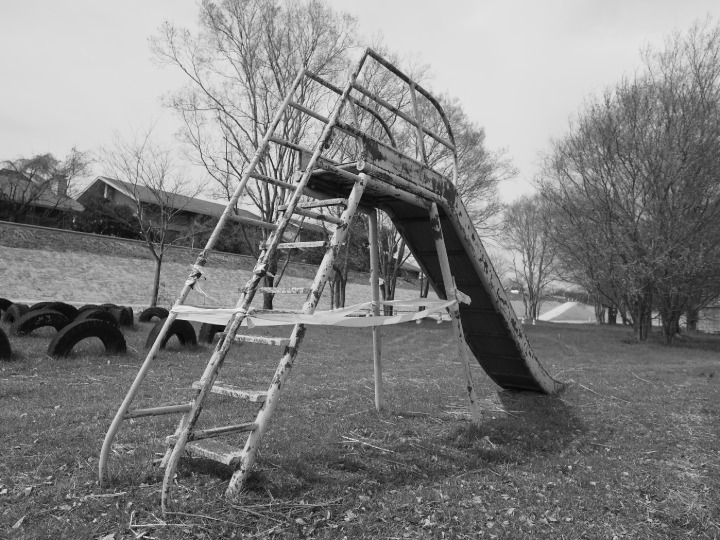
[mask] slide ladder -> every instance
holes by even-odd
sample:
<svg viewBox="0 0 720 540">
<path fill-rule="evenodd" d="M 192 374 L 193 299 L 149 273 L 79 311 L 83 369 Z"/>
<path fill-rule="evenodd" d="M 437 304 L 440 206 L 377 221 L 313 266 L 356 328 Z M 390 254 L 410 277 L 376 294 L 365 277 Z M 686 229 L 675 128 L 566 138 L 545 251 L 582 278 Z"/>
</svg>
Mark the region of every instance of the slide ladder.
<svg viewBox="0 0 720 540">
<path fill-rule="evenodd" d="M 441 299 L 462 299 L 448 307 L 457 335 L 493 379 L 502 387 L 552 393 L 562 386 L 547 375 L 535 357 L 461 201 L 455 191 L 453 182 L 428 165 L 428 150 L 424 142 L 427 137 L 447 148 L 456 173 L 457 162 L 452 131 L 441 107 L 430 94 L 369 48 L 360 60 L 342 90 L 305 69 L 299 73 L 239 183 L 206 246 L 198 256 L 191 273 L 108 430 L 100 455 L 99 472 L 101 486 L 108 482 L 108 463 L 115 438 L 124 420 L 160 415 L 181 414 L 175 433 L 166 438 L 167 449 L 161 464 L 165 469 L 162 493 L 162 508 L 167 510 L 179 460 L 184 456 L 200 457 L 222 463 L 234 470 L 226 495 L 233 497 L 241 491 L 307 328 L 302 322 L 295 323 L 288 338 L 273 338 L 237 333 L 253 312 L 252 303 L 257 292 L 273 294 L 290 293 L 306 295 L 303 307 L 295 312 L 301 322 L 314 315 L 337 253 L 356 212 L 369 213 L 373 225 L 377 208 L 389 215 Z M 260 224 L 273 230 L 261 251 L 251 277 L 246 283 L 200 379 L 191 384 L 195 396 L 190 402 L 146 408 L 131 407 L 165 336 L 200 278 L 213 248 L 228 221 L 250 222 L 233 213 L 250 179 L 286 188 L 291 194 L 279 211 L 275 224 Z M 248 390 L 217 379 L 228 353 L 235 344 L 248 342 L 281 348 L 280 359 L 267 391 Z M 323 248 L 325 252 L 310 289 L 262 288 L 261 281 L 267 275 L 269 262 L 279 250 L 297 248 Z M 358 80 L 368 58 L 378 62 L 408 86 L 413 109 L 409 114 L 366 89 Z M 219 394 L 258 404 L 259 410 L 254 420 L 201 429 L 196 426 L 210 394 Z M 275 137 L 275 130 L 291 109 L 312 118 L 323 126 L 312 147 Z M 291 179 L 270 177 L 257 171 L 271 144 L 300 153 L 304 167 Z M 283 243 L 284 234 L 294 215 L 336 225 L 329 241 Z M 296 91 L 308 78 L 339 96 L 328 118 L 293 101 Z M 390 126 L 378 109 L 400 118 L 415 129 L 419 161 L 398 149 Z M 337 132 L 353 142 L 358 160 L 343 164 L 329 157 Z M 435 109 L 448 133 L 443 138 L 421 120 L 420 96 Z M 223 442 L 222 437 L 239 433 L 248 434 L 243 447 Z M 475 411 L 471 372 L 466 365 L 471 410 Z M 321 210 L 329 205 L 343 208 L 339 217 Z M 362 115 L 374 123 L 374 130 L 362 129 Z M 374 312 L 377 316 L 379 305 L 375 292 Z"/>
</svg>

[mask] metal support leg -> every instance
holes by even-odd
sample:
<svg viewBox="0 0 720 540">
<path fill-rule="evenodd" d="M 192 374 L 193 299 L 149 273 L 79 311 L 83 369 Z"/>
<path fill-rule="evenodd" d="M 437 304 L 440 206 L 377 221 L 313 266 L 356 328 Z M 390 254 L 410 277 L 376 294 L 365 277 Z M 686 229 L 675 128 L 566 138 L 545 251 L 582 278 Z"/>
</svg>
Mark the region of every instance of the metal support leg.
<svg viewBox="0 0 720 540">
<path fill-rule="evenodd" d="M 369 214 L 369 232 L 371 275 L 371 281 L 373 308 L 373 315 L 380 315 L 380 306 L 379 301 L 380 297 L 379 284 L 379 256 L 378 235 L 377 212 L 374 208 Z M 381 340 L 381 328 L 375 325 L 372 330 L 373 342 L 374 377 L 375 393 L 375 406 L 378 411 L 382 410 L 383 406 L 382 379 Z"/>
<path fill-rule="evenodd" d="M 475 392 L 475 385 L 470 367 L 470 362 L 461 322 L 459 308 L 455 305 L 449 309 L 455 335 L 457 340 L 459 351 L 465 374 L 471 417 L 474 423 L 480 423 L 480 413 Z M 434 202 L 430 208 L 430 218 L 437 252 L 447 299 L 457 298 L 456 290 L 450 267 L 443 235 L 441 222 L 437 206 Z"/>
</svg>

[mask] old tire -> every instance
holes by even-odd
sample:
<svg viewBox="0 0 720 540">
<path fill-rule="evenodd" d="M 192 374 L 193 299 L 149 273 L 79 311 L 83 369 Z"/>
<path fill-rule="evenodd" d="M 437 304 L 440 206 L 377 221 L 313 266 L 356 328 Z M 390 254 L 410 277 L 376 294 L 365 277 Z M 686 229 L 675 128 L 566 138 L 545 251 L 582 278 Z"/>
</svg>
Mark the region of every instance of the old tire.
<svg viewBox="0 0 720 540">
<path fill-rule="evenodd" d="M 75 320 L 78 314 L 77 308 L 69 304 L 62 302 L 52 302 L 45 307 L 45 309 L 49 309 L 60 312 L 64 315 L 71 321 Z"/>
<path fill-rule="evenodd" d="M 132 311 L 130 308 L 122 307 L 112 307 L 107 311 L 114 317 L 117 322 L 118 326 L 132 326 L 134 321 Z"/>
<path fill-rule="evenodd" d="M 14 303 L 9 306 L 3 313 L 2 322 L 11 325 L 18 319 L 23 315 L 29 311 L 29 306 L 26 304 L 18 304 Z"/>
<path fill-rule="evenodd" d="M 39 328 L 50 326 L 54 328 L 58 331 L 72 322 L 63 314 L 57 311 L 46 309 L 41 309 L 35 311 L 31 310 L 16 320 L 11 327 L 11 333 L 19 336 L 26 335 Z"/>
<path fill-rule="evenodd" d="M 156 306 L 147 308 L 140 313 L 138 320 L 140 322 L 151 322 L 153 318 L 163 319 L 169 317 L 169 311 L 161 307 Z"/>
<path fill-rule="evenodd" d="M 0 298 L 0 313 L 5 311 L 14 303 L 10 300 L 5 298 Z"/>
<path fill-rule="evenodd" d="M 13 359 L 12 351 L 10 343 L 7 336 L 4 331 L 0 328 L 0 361 L 8 361 Z"/>
<path fill-rule="evenodd" d="M 165 348 L 167 341 L 176 335 L 182 346 L 187 347 L 193 346 L 197 344 L 197 339 L 194 328 L 189 321 L 181 320 L 174 320 L 161 343 L 160 348 Z M 149 349 L 153 346 L 167 318 L 163 318 L 156 323 L 148 335 L 145 347 Z"/>
<path fill-rule="evenodd" d="M 91 304 L 87 304 L 78 308 L 78 316 L 84 312 L 87 311 L 92 310 L 103 309 L 98 305 Z"/>
<path fill-rule="evenodd" d="M 39 302 L 30 306 L 28 311 L 37 311 L 42 310 L 48 308 L 46 307 L 52 303 L 53 302 L 47 301 L 43 301 L 45 302 Z"/>
<path fill-rule="evenodd" d="M 216 333 L 224 331 L 225 327 L 224 325 L 219 325 L 207 323 L 203 323 L 200 328 L 198 335 L 198 342 L 203 343 L 211 344 L 213 341 Z"/>
<path fill-rule="evenodd" d="M 107 322 L 95 319 L 85 319 L 87 320 L 77 321 L 70 324 L 57 333 L 49 345 L 47 355 L 55 357 L 64 357 L 68 356 L 77 343 L 85 339 L 94 337 L 100 339 L 108 353 L 125 353 L 127 348 L 124 336 L 118 328 Z"/>
<path fill-rule="evenodd" d="M 94 309 L 88 309 L 81 312 L 75 320 L 76 321 L 89 320 L 87 319 L 97 320 L 101 320 L 109 323 L 116 327 L 119 326 L 114 316 L 107 311 L 101 308 L 97 307 Z"/>
</svg>

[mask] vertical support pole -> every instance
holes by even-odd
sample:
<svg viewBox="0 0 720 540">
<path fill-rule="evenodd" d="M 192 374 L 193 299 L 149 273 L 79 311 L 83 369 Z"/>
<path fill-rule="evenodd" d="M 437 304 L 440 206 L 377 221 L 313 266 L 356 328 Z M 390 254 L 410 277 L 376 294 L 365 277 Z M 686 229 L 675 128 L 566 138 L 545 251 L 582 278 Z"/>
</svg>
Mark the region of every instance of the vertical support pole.
<svg viewBox="0 0 720 540">
<path fill-rule="evenodd" d="M 458 345 L 460 355 L 464 370 L 469 401 L 469 407 L 473 423 L 480 423 L 480 412 L 478 408 L 474 382 L 470 366 L 470 361 L 460 318 L 459 306 L 455 305 L 448 309 L 450 315 Z M 430 209 L 430 217 L 433 234 L 441 270 L 447 300 L 457 298 L 454 280 L 452 276 L 448 257 L 443 235 L 441 221 L 436 203 L 432 203 Z"/>
<path fill-rule="evenodd" d="M 423 163 L 427 165 L 428 163 L 426 148 L 424 142 L 424 132 L 422 126 L 422 120 L 416 97 L 415 86 L 414 82 L 409 82 L 410 95 L 416 124 L 415 124 L 418 140 L 418 146 Z"/>
<path fill-rule="evenodd" d="M 369 233 L 371 276 L 371 284 L 373 308 L 373 314 L 376 316 L 380 315 L 379 269 L 379 251 L 377 210 L 373 208 L 369 215 Z M 379 412 L 383 407 L 382 382 L 381 339 L 381 328 L 377 326 L 373 326 L 372 330 L 373 340 L 374 386 L 375 384 L 375 406 Z"/>
</svg>

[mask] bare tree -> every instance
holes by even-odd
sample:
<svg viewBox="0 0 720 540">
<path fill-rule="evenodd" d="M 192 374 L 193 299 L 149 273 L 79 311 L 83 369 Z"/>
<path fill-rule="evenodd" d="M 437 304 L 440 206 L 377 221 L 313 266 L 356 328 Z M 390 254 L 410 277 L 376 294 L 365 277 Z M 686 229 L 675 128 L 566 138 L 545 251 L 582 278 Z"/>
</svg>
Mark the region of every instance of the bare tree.
<svg viewBox="0 0 720 540">
<path fill-rule="evenodd" d="M 539 316 L 541 304 L 548 294 L 550 285 L 557 279 L 557 266 L 555 249 L 548 234 L 547 216 L 542 199 L 537 195 L 524 196 L 507 206 L 505 210 L 503 229 L 501 233 L 501 241 L 504 247 L 513 253 L 512 265 L 516 281 L 524 286 L 523 300 L 525 308 L 525 316 L 533 321 Z"/>
<path fill-rule="evenodd" d="M 137 229 L 138 234 L 144 241 L 155 263 L 155 270 L 150 305 L 157 305 L 160 286 L 161 269 L 164 256 L 170 247 L 184 242 L 193 235 L 202 233 L 210 227 L 211 223 L 195 223 L 186 210 L 187 205 L 202 191 L 203 186 L 189 178 L 173 153 L 152 138 L 152 128 L 143 133 L 126 140 L 116 134 L 112 145 L 101 150 L 100 154 L 107 174 L 121 182 L 130 194 L 134 212 L 129 224 Z"/>
<path fill-rule="evenodd" d="M 645 56 L 645 71 L 608 89 L 602 98 L 588 102 L 567 135 L 554 143 L 539 187 L 557 216 L 552 233 L 567 265 L 574 270 L 575 276 L 627 310 L 638 342 L 648 338 L 653 306 L 659 311 L 668 343 L 676 335 L 681 314 L 720 293 L 720 185 L 717 181 L 720 154 L 720 28 L 707 20 L 695 24 L 688 33 L 670 36 L 661 52 L 649 50 Z"/>
<path fill-rule="evenodd" d="M 65 207 L 73 188 L 73 181 L 88 172 L 91 160 L 88 154 L 73 148 L 64 160 L 59 160 L 52 154 L 41 154 L 26 158 L 1 161 L 0 176 L 0 216 L 10 221 L 21 221 L 36 218 L 42 221 L 50 217 L 57 210 Z"/>
<path fill-rule="evenodd" d="M 169 98 L 168 103 L 184 121 L 183 139 L 195 149 L 195 157 L 216 183 L 216 194 L 229 200 L 247 164 L 257 149 L 275 113 L 300 69 L 306 68 L 330 80 L 345 72 L 348 62 L 347 56 L 354 45 L 355 20 L 346 14 L 339 15 L 321 1 L 232 0 L 214 1 L 206 0 L 201 5 L 199 33 L 194 37 L 191 32 L 166 23 L 152 43 L 156 58 L 178 69 L 187 76 L 188 84 Z M 279 207 L 289 196 L 288 189 L 258 181 L 249 186 L 248 196 L 266 222 L 275 222 Z M 299 154 L 283 146 L 273 146 L 258 166 L 259 173 L 288 181 L 299 166 Z M 289 109 L 275 135 L 293 143 L 313 145 L 312 137 L 318 133 L 318 125 L 309 117 Z M 328 91 L 307 78 L 296 92 L 295 102 L 312 109 L 322 109 L 328 99 Z M 277 267 L 277 257 L 269 264 L 266 285 L 272 286 Z M 265 307 L 272 308 L 272 296 L 265 295 Z"/>
</svg>

